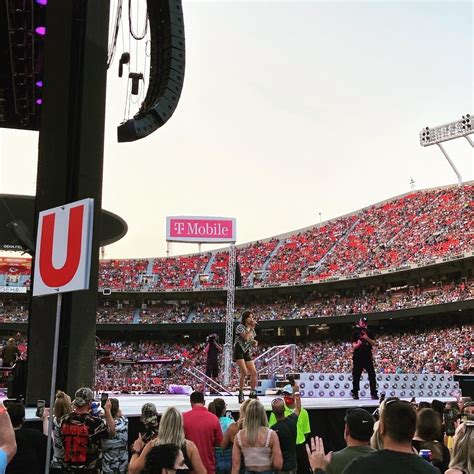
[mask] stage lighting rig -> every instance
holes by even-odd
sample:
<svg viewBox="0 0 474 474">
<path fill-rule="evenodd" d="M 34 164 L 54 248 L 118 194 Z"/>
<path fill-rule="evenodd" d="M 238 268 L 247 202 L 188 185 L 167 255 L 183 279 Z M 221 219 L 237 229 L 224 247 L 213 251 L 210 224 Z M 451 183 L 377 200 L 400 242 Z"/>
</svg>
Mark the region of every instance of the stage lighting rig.
<svg viewBox="0 0 474 474">
<path fill-rule="evenodd" d="M 41 98 L 41 89 L 35 87 L 35 83 L 41 80 L 42 72 L 42 50 L 44 38 L 46 31 L 44 25 L 45 18 L 46 0 L 5 0 L 0 3 L 0 44 L 5 46 L 0 47 L 0 87 L 3 91 L 2 113 L 3 117 L 0 121 L 0 127 L 37 130 L 39 126 Z"/>
<path fill-rule="evenodd" d="M 434 127 L 426 127 L 421 130 L 419 134 L 420 142 L 421 146 L 425 147 L 433 145 L 437 145 L 440 149 L 455 173 L 458 179 L 458 183 L 462 185 L 462 177 L 458 170 L 449 156 L 442 143 L 459 138 L 465 138 L 472 147 L 474 147 L 474 143 L 469 135 L 474 134 L 473 122 L 473 118 L 470 113 L 463 115 L 461 119 L 442 125 Z"/>
</svg>

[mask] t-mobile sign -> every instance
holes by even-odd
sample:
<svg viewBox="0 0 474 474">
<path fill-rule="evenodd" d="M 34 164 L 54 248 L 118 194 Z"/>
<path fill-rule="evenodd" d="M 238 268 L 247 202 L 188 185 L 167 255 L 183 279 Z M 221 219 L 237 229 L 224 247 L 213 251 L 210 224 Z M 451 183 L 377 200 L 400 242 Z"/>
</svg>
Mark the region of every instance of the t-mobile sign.
<svg viewBox="0 0 474 474">
<path fill-rule="evenodd" d="M 167 217 L 167 228 L 166 241 L 184 242 L 205 243 L 217 243 L 230 242 L 232 243 L 236 241 L 236 218 L 209 217 L 171 216 L 173 217 Z"/>
</svg>

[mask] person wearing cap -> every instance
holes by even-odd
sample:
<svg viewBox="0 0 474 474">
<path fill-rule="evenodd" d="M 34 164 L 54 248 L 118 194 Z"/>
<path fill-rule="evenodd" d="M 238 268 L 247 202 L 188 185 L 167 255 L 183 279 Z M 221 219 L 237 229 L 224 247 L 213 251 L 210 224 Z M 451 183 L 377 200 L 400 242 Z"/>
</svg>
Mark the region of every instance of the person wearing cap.
<svg viewBox="0 0 474 474">
<path fill-rule="evenodd" d="M 292 394 L 295 400 L 295 410 L 287 416 L 285 414 L 285 403 L 283 398 L 276 398 L 272 400 L 272 414 L 276 417 L 276 422 L 271 428 L 277 433 L 280 443 L 283 459 L 283 465 L 280 471 L 275 471 L 279 474 L 296 474 L 297 470 L 296 442 L 298 418 L 301 410 L 301 399 L 297 384 L 293 378 L 291 387 L 293 392 Z"/>
<path fill-rule="evenodd" d="M 343 472 L 347 474 L 403 474 L 407 473 L 420 474 L 440 474 L 439 470 L 424 459 L 415 454 L 412 447 L 412 440 L 415 433 L 417 415 L 413 406 L 407 401 L 393 399 L 386 402 L 385 407 L 381 415 L 379 428 L 383 441 L 384 449 L 370 453 L 354 458 L 347 466 Z"/>
<path fill-rule="evenodd" d="M 111 411 L 111 402 L 109 398 L 105 405 L 105 423 L 102 419 L 91 414 L 92 403 L 94 399 L 93 393 L 91 389 L 87 387 L 82 387 L 76 391 L 73 403 L 74 410 L 71 413 L 64 415 L 60 422 L 60 435 L 64 451 L 64 455 L 63 464 L 66 472 L 71 472 L 78 471 L 90 473 L 100 473 L 102 466 L 102 455 L 101 440 L 115 436 L 115 421 L 112 416 Z"/>
<path fill-rule="evenodd" d="M 309 467 L 308 459 L 305 446 L 306 438 L 310 435 L 311 431 L 309 416 L 307 410 L 303 408 L 301 408 L 298 416 L 296 438 L 297 470 L 298 474 L 307 474 Z M 283 387 L 282 392 L 284 403 L 284 416 L 287 417 L 293 413 L 296 407 L 296 403 L 295 396 L 299 396 L 290 384 L 288 384 Z M 272 427 L 276 424 L 277 420 L 275 414 L 272 412 L 269 419 L 269 426 Z"/>
<path fill-rule="evenodd" d="M 376 384 L 376 379 L 372 354 L 372 347 L 376 345 L 375 337 L 372 331 L 368 329 L 367 318 L 363 317 L 359 321 L 352 333 L 353 361 L 353 388 L 351 392 L 353 399 L 359 399 L 359 390 L 361 374 L 364 369 L 367 371 L 369 379 L 371 396 L 372 399 L 378 399 Z"/>
<path fill-rule="evenodd" d="M 342 474 L 345 468 L 354 458 L 368 454 L 377 451 L 369 445 L 371 437 L 373 433 L 374 423 L 374 417 L 368 412 L 360 407 L 355 409 L 349 409 L 346 413 L 345 421 L 344 436 L 347 446 L 343 449 L 333 453 L 331 461 L 327 466 L 325 470 L 326 474 Z"/>
</svg>

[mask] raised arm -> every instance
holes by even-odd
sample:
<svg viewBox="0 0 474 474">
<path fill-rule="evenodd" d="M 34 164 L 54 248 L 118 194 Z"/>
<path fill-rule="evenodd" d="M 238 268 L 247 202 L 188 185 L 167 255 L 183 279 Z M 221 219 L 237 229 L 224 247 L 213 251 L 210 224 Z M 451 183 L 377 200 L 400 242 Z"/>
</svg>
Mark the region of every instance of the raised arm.
<svg viewBox="0 0 474 474">
<path fill-rule="evenodd" d="M 297 382 L 296 382 L 293 377 L 291 381 L 292 382 L 292 386 L 295 403 L 295 408 L 293 412 L 295 415 L 299 416 L 299 415 L 301 411 L 301 398 L 299 390 L 299 386 Z"/>
<path fill-rule="evenodd" d="M 107 399 L 104 409 L 106 423 L 109 435 L 112 439 L 116 434 L 116 428 L 115 421 L 111 414 L 111 403 L 110 399 Z"/>
<path fill-rule="evenodd" d="M 374 346 L 378 343 L 374 340 L 376 339 L 371 339 L 365 331 L 364 334 L 360 337 L 366 341 L 372 346 Z"/>
<path fill-rule="evenodd" d="M 7 411 L 2 402 L 0 402 L 0 449 L 6 453 L 7 457 L 7 463 L 9 463 L 16 453 L 17 449 L 16 441 L 14 431 L 11 422 L 10 418 Z"/>
</svg>

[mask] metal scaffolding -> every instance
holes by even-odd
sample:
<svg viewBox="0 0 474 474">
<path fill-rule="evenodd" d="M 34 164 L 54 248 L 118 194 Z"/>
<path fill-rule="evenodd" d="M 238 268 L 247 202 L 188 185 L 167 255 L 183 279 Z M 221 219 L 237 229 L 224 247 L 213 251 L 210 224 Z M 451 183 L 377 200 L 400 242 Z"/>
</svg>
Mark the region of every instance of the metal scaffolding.
<svg viewBox="0 0 474 474">
<path fill-rule="evenodd" d="M 224 356 L 223 379 L 223 385 L 228 386 L 230 382 L 232 359 L 233 333 L 234 314 L 235 292 L 235 282 L 236 260 L 236 249 L 234 244 L 231 244 L 229 248 L 228 274 L 227 283 L 227 294 L 226 317 L 226 329 L 225 333 Z"/>
</svg>

